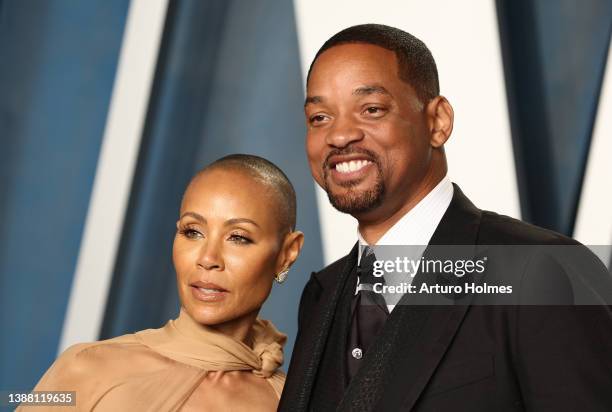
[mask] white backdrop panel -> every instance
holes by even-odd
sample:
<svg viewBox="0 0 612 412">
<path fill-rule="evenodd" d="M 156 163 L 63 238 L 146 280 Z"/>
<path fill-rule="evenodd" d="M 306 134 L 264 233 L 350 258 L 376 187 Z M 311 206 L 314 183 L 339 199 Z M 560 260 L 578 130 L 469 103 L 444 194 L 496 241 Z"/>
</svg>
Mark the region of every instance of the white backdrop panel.
<svg viewBox="0 0 612 412">
<path fill-rule="evenodd" d="M 582 243 L 590 245 L 610 245 L 612 241 L 612 136 L 612 47 L 609 47 L 607 62 L 603 81 L 589 154 L 581 195 L 574 232 L 574 237 Z M 610 263 L 610 248 L 602 248 L 599 257 L 606 263 Z"/>
</svg>

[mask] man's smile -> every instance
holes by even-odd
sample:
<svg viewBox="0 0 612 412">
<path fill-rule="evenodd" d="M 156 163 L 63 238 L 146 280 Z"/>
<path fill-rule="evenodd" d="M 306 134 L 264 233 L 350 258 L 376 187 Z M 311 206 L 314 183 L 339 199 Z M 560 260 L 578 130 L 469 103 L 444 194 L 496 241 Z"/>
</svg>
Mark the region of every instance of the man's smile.
<svg viewBox="0 0 612 412">
<path fill-rule="evenodd" d="M 354 185 L 358 183 L 364 179 L 376 165 L 376 160 L 374 154 L 362 149 L 358 152 L 351 152 L 344 154 L 333 153 L 329 155 L 324 163 L 323 169 L 325 181 L 329 179 L 334 183 L 341 186 Z"/>
<path fill-rule="evenodd" d="M 372 163 L 368 160 L 353 160 L 337 163 L 334 168 L 337 172 L 342 173 L 346 173 L 355 172 L 360 170 L 368 165 Z"/>
<path fill-rule="evenodd" d="M 331 172 L 328 175 L 333 183 L 340 186 L 353 186 L 363 181 L 374 168 L 375 164 L 371 161 L 363 159 L 365 160 L 356 160 L 346 161 L 335 164 L 335 166 L 331 168 Z"/>
</svg>

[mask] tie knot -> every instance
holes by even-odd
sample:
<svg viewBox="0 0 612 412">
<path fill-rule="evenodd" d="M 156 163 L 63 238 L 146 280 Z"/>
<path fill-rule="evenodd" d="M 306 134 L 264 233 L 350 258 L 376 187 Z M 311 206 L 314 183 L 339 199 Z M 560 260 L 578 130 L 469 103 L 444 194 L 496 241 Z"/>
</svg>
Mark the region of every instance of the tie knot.
<svg viewBox="0 0 612 412">
<path fill-rule="evenodd" d="M 373 248 L 369 246 L 365 246 L 362 251 L 359 267 L 363 270 L 371 270 L 373 267 L 376 257 Z"/>
<path fill-rule="evenodd" d="M 374 264 L 376 258 L 373 247 L 367 246 L 363 248 L 358 269 L 359 281 L 360 284 L 367 284 L 371 285 L 378 282 L 385 281 L 381 278 L 377 278 L 373 276 Z"/>
</svg>

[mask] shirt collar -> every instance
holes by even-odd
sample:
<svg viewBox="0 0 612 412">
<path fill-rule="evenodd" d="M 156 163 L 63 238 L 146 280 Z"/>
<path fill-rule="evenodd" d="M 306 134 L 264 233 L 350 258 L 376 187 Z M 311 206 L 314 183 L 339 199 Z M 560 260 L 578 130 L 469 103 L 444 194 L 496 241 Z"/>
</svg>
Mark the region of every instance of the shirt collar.
<svg viewBox="0 0 612 412">
<path fill-rule="evenodd" d="M 448 176 L 445 176 L 421 201 L 410 210 L 380 238 L 376 245 L 427 245 L 431 239 L 439 223 L 451 202 L 454 190 L 453 186 Z M 359 247 L 358 262 L 359 263 L 362 248 L 368 245 L 361 235 L 358 230 Z"/>
</svg>

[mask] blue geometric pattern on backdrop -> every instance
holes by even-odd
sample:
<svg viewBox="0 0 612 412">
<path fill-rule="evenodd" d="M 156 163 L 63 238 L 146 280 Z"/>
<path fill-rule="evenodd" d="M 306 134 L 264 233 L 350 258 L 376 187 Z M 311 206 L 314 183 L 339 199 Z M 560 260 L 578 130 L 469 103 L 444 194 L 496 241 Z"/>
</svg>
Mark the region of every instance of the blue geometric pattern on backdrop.
<svg viewBox="0 0 612 412">
<path fill-rule="evenodd" d="M 321 238 L 315 192 L 304 149 L 305 125 L 303 110 L 303 93 L 298 42 L 294 17 L 293 2 L 269 0 L 257 1 L 242 0 L 231 2 L 217 65 L 216 76 L 202 134 L 202 145 L 198 154 L 199 164 L 205 164 L 225 154 L 239 152 L 261 155 L 277 164 L 288 176 L 295 187 L 298 200 L 297 228 L 305 233 L 305 244 L 299 259 L 292 268 L 287 282 L 274 288 L 262 312 L 262 317 L 272 320 L 278 328 L 289 336 L 285 354 L 289 360 L 297 330 L 297 308 L 303 287 L 313 270 L 319 270 L 323 265 Z"/>
<path fill-rule="evenodd" d="M 296 333 L 297 307 L 302 289 L 311 272 L 322 267 L 322 252 L 314 187 L 304 153 L 303 95 L 294 15 L 291 1 L 203 1 L 171 2 L 155 84 L 133 190 L 102 334 L 104 338 L 148 327 L 157 327 L 177 313 L 178 304 L 171 258 L 171 248 L 182 192 L 193 173 L 206 164 L 226 154 L 239 152 L 256 154 L 270 159 L 285 171 L 295 186 L 298 198 L 298 227 L 306 236 L 305 246 L 286 283 L 274 288 L 261 316 L 272 320 L 278 328 L 289 335 L 286 354 L 288 360 Z"/>
<path fill-rule="evenodd" d="M 0 390 L 30 390 L 56 356 L 97 162 L 128 8 L 128 0 L 115 0 L 99 2 L 18 0 L 1 3 L 0 16 L 0 323 Z"/>
<path fill-rule="evenodd" d="M 171 1 L 167 14 L 161 47 L 134 179 L 100 338 L 108 338 L 147 328 L 158 327 L 178 314 L 178 302 L 171 256 L 171 251 L 182 193 L 194 170 L 194 154 L 199 146 L 203 115 L 206 110 L 227 6 L 224 1 Z"/>
<path fill-rule="evenodd" d="M 298 192 L 298 227 L 306 233 L 305 249 L 285 284 L 275 288 L 262 314 L 290 336 L 286 356 L 291 356 L 300 292 L 310 273 L 323 265 L 314 188 L 304 154 L 303 90 L 292 1 L 189 0 L 171 1 L 131 196 L 101 337 L 115 336 L 134 330 L 158 326 L 177 313 L 178 305 L 170 253 L 181 194 L 190 176 L 204 164 L 230 152 L 256 153 L 272 160 L 287 172 Z M 0 291 L 0 389 L 29 390 L 55 358 L 79 248 L 113 84 L 129 0 L 99 2 L 0 0 Z M 514 145 L 523 216 L 535 223 L 571 234 L 612 27 L 612 1 L 538 0 L 497 0 Z"/>
<path fill-rule="evenodd" d="M 612 2 L 605 0 L 576 1 L 572 0 L 497 0 L 497 7 L 500 27 L 511 122 L 523 218 L 527 221 L 571 235 L 573 228 L 591 137 L 612 29 Z"/>
</svg>

